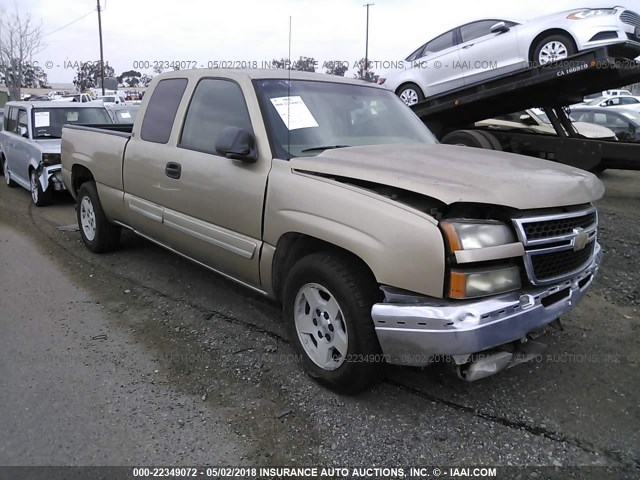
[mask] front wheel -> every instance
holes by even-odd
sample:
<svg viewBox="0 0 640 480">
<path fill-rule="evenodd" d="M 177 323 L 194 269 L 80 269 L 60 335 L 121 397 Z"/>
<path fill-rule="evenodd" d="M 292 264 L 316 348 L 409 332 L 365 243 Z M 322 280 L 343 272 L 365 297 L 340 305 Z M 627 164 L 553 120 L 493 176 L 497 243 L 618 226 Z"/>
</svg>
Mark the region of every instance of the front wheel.
<svg viewBox="0 0 640 480">
<path fill-rule="evenodd" d="M 565 35 L 558 34 L 549 36 L 542 39 L 535 46 L 532 60 L 536 66 L 539 65 L 543 65 L 565 59 L 577 53 L 577 49 L 572 39 Z"/>
<path fill-rule="evenodd" d="M 307 373 L 321 383 L 336 391 L 353 394 L 370 386 L 378 376 L 382 359 L 371 316 L 371 308 L 377 299 L 378 286 L 365 269 L 356 261 L 345 255 L 327 252 L 308 255 L 297 262 L 291 270 L 286 280 L 283 295 L 283 305 L 284 315 L 292 344 L 302 359 L 303 366 Z"/>
<path fill-rule="evenodd" d="M 81 186 L 78 192 L 77 201 L 77 218 L 82 239 L 88 249 L 95 253 L 101 253 L 115 250 L 119 244 L 121 229 L 120 227 L 109 222 L 102 208 L 94 182 L 85 182 Z"/>
<path fill-rule="evenodd" d="M 400 98 L 406 105 L 411 106 L 416 104 L 421 101 L 425 98 L 423 93 L 419 86 L 413 83 L 409 83 L 402 86 L 396 93 Z"/>
<path fill-rule="evenodd" d="M 32 170 L 30 177 L 30 188 L 32 200 L 34 204 L 38 207 L 46 206 L 51 204 L 53 199 L 53 195 L 50 187 L 45 190 L 42 189 L 37 170 Z"/>
</svg>

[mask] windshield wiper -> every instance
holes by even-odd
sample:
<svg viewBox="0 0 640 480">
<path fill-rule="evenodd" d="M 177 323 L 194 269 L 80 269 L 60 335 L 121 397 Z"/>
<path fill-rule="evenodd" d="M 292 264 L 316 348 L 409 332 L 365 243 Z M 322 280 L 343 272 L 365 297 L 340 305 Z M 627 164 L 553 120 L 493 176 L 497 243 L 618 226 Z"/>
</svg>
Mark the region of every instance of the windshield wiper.
<svg viewBox="0 0 640 480">
<path fill-rule="evenodd" d="M 349 145 L 328 145 L 326 146 L 319 146 L 307 148 L 302 150 L 302 152 L 306 152 L 319 151 L 331 149 L 346 148 L 351 146 Z"/>
<path fill-rule="evenodd" d="M 36 138 L 40 138 L 55 139 L 59 139 L 62 137 L 55 135 L 43 134 L 45 135 L 38 135 L 34 137 Z"/>
</svg>

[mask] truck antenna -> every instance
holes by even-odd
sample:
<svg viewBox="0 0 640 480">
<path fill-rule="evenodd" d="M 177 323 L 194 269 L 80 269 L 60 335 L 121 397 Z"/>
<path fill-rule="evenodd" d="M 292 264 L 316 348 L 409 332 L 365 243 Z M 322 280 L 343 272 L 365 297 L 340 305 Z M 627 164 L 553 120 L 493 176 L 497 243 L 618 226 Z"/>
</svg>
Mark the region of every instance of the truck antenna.
<svg viewBox="0 0 640 480">
<path fill-rule="evenodd" d="M 288 51 L 288 80 L 287 84 L 288 88 L 287 97 L 287 124 L 288 122 L 287 129 L 287 150 L 290 156 L 291 152 L 290 131 L 291 120 L 290 120 L 291 84 L 291 50 L 292 28 L 292 18 L 290 15 L 289 20 L 289 28 Z"/>
</svg>

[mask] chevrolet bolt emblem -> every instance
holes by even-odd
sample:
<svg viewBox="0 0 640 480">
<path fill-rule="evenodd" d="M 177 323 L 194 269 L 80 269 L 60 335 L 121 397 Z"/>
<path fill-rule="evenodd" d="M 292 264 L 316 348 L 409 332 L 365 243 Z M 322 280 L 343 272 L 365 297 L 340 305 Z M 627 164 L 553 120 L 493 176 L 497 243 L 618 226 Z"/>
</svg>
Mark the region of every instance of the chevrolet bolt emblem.
<svg viewBox="0 0 640 480">
<path fill-rule="evenodd" d="M 584 249 L 586 246 L 588 241 L 589 235 L 583 228 L 580 227 L 572 229 L 575 236 L 573 240 L 573 250 L 578 251 Z"/>
</svg>

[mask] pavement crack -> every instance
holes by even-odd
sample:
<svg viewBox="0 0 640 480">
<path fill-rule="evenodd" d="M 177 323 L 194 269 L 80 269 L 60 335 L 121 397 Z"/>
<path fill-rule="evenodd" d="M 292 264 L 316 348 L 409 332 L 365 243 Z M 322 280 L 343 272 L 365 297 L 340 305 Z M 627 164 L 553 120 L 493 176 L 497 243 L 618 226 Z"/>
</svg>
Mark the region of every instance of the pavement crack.
<svg viewBox="0 0 640 480">
<path fill-rule="evenodd" d="M 532 426 L 525 422 L 513 420 L 506 418 L 486 413 L 465 405 L 438 397 L 423 391 L 417 388 L 405 385 L 391 379 L 387 378 L 385 382 L 399 389 L 428 400 L 454 409 L 500 425 L 512 429 L 523 430 L 531 434 L 539 437 L 543 437 L 556 442 L 566 443 L 578 448 L 587 453 L 601 456 L 605 456 L 622 464 L 629 465 L 629 459 L 626 459 L 616 451 L 598 448 L 589 442 L 562 434 L 542 427 Z M 635 468 L 640 468 L 640 461 L 637 459 L 630 459 L 631 465 Z"/>
</svg>

